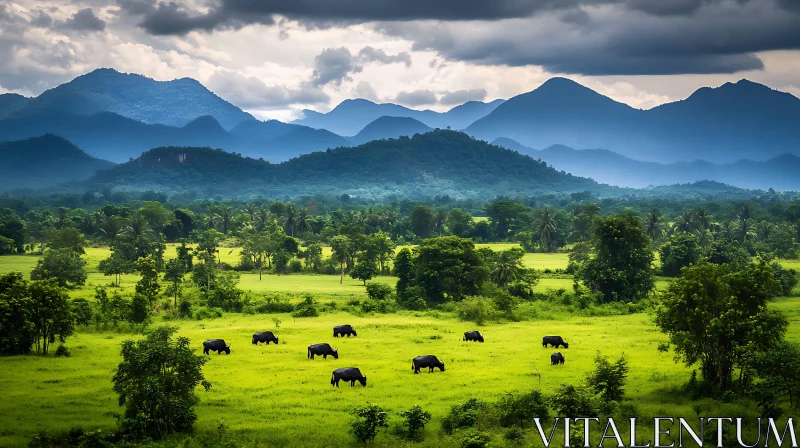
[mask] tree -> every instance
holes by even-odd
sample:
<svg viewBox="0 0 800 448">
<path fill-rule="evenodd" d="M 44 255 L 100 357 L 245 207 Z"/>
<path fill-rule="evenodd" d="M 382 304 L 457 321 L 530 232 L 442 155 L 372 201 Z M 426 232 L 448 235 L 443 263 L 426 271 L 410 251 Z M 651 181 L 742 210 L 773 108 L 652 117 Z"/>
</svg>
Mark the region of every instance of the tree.
<svg viewBox="0 0 800 448">
<path fill-rule="evenodd" d="M 160 285 L 158 279 L 158 273 L 155 261 L 152 256 L 147 256 L 136 261 L 136 266 L 142 278 L 137 283 L 135 289 L 136 293 L 141 295 L 147 299 L 151 306 L 153 305 L 160 291 Z"/>
<path fill-rule="evenodd" d="M 172 291 L 174 298 L 174 307 L 177 307 L 177 299 L 180 294 L 182 285 L 186 272 L 184 263 L 177 259 L 172 259 L 167 262 L 164 275 L 164 280 L 170 282 L 170 290 Z"/>
<path fill-rule="evenodd" d="M 453 208 L 447 216 L 446 225 L 448 229 L 453 235 L 464 238 L 470 236 L 472 226 L 473 218 L 469 213 L 465 212 L 458 208 Z"/>
<path fill-rule="evenodd" d="M 403 296 L 407 288 L 412 285 L 414 273 L 412 252 L 407 248 L 403 248 L 396 254 L 394 262 L 394 274 L 398 279 L 396 286 L 398 296 Z"/>
<path fill-rule="evenodd" d="M 37 353 L 47 354 L 51 343 L 55 342 L 56 338 L 63 343 L 74 331 L 74 316 L 69 301 L 69 297 L 65 290 L 59 286 L 55 279 L 36 281 L 31 282 L 28 289 L 31 299 L 30 321 L 34 330 L 34 341 Z"/>
<path fill-rule="evenodd" d="M 322 263 L 322 246 L 318 243 L 311 243 L 307 248 L 305 258 L 306 264 L 306 268 L 311 268 L 316 271 Z"/>
<path fill-rule="evenodd" d="M 522 219 L 530 210 L 528 207 L 514 200 L 503 198 L 499 198 L 490 202 L 486 207 L 486 211 L 496 235 L 501 239 L 506 237 L 510 228 L 517 224 L 521 224 Z"/>
<path fill-rule="evenodd" d="M 556 223 L 552 209 L 548 206 L 546 206 L 539 211 L 536 222 L 536 229 L 539 233 L 539 237 L 542 244 L 547 252 L 551 252 L 551 247 L 553 235 L 556 230 Z"/>
<path fill-rule="evenodd" d="M 24 253 L 24 244 L 26 233 L 26 227 L 24 222 L 9 208 L 0 208 L 0 236 L 5 237 L 14 241 L 18 253 Z"/>
<path fill-rule="evenodd" d="M 732 382 L 732 373 L 741 349 L 753 341 L 763 348 L 768 348 L 780 340 L 785 331 L 787 324 L 784 318 L 767 310 L 767 303 L 778 287 L 771 268 L 765 263 L 751 264 L 740 270 L 729 264 L 717 265 L 705 261 L 684 269 L 680 277 L 669 285 L 656 312 L 656 324 L 669 338 L 677 353 L 687 365 L 701 364 L 703 378 L 721 390 L 730 389 Z"/>
<path fill-rule="evenodd" d="M 628 371 L 628 364 L 623 355 L 617 361 L 612 364 L 598 352 L 595 361 L 595 370 L 591 373 L 587 379 L 587 383 L 600 397 L 606 403 L 613 401 L 620 402 L 624 397 L 624 387 Z"/>
<path fill-rule="evenodd" d="M 377 232 L 366 238 L 364 252 L 364 257 L 368 260 L 379 263 L 380 271 L 382 274 L 386 265 L 393 255 L 396 247 L 396 245 L 391 239 L 389 235 L 383 232 Z"/>
<path fill-rule="evenodd" d="M 340 284 L 343 284 L 344 268 L 345 264 L 347 261 L 348 254 L 352 248 L 352 240 L 348 237 L 344 235 L 338 235 L 331 238 L 332 259 L 340 264 Z"/>
<path fill-rule="evenodd" d="M 414 283 L 423 289 L 428 303 L 442 303 L 446 301 L 458 301 L 467 296 L 476 295 L 484 281 L 489 279 L 489 270 L 482 262 L 471 240 L 450 236 L 427 239 L 417 248 L 417 255 L 413 262 L 414 268 Z"/>
<path fill-rule="evenodd" d="M 590 418 L 597 417 L 599 413 L 599 407 L 595 397 L 583 386 L 576 386 L 569 384 L 563 384 L 557 388 L 555 393 L 551 398 L 551 404 L 557 416 L 571 418 Z"/>
<path fill-rule="evenodd" d="M 124 232 L 125 224 L 125 220 L 118 216 L 109 216 L 99 228 L 99 230 L 102 236 L 108 243 L 113 245 L 116 241 Z"/>
<path fill-rule="evenodd" d="M 414 207 L 409 216 L 409 221 L 412 232 L 421 238 L 429 238 L 434 230 L 436 222 L 436 216 L 427 206 L 419 205 Z"/>
<path fill-rule="evenodd" d="M 663 235 L 663 217 L 660 209 L 654 208 L 646 215 L 645 222 L 645 231 L 652 241 L 658 241 Z"/>
<path fill-rule="evenodd" d="M 151 308 L 147 297 L 139 293 L 135 293 L 130 305 L 130 312 L 127 317 L 130 322 L 136 324 L 144 323 L 150 315 Z"/>
<path fill-rule="evenodd" d="M 127 259 L 121 251 L 116 250 L 112 250 L 111 256 L 99 262 L 98 267 L 98 271 L 107 276 L 114 275 L 115 277 L 115 286 L 120 287 L 121 274 L 128 274 L 135 271 L 135 267 L 134 263 Z"/>
<path fill-rule="evenodd" d="M 68 249 L 76 253 L 81 255 L 85 253 L 85 248 L 88 244 L 83 234 L 78 229 L 71 227 L 63 227 L 63 228 L 51 230 L 47 235 L 48 245 L 49 249 Z"/>
<path fill-rule="evenodd" d="M 363 406 L 359 406 L 353 409 L 352 413 L 356 418 L 351 424 L 351 432 L 360 443 L 366 443 L 374 441 L 380 428 L 384 428 L 388 427 L 387 421 L 388 417 L 388 413 L 379 406 L 375 404 L 370 404 Z"/>
<path fill-rule="evenodd" d="M 35 330 L 31 321 L 32 301 L 28 289 L 28 284 L 23 278 L 22 274 L 18 272 L 13 272 L 0 275 L 0 355 L 23 355 L 29 353 L 35 338 Z"/>
<path fill-rule="evenodd" d="M 680 275 L 681 268 L 698 262 L 700 258 L 700 249 L 696 237 L 690 233 L 680 232 L 671 235 L 668 242 L 659 249 L 662 272 L 664 276 L 673 277 Z"/>
<path fill-rule="evenodd" d="M 408 439 L 415 440 L 420 440 L 425 426 L 431 419 L 432 415 L 423 409 L 419 405 L 415 405 L 407 410 L 398 412 L 399 416 L 404 419 L 403 424 L 406 428 L 405 435 Z"/>
<path fill-rule="evenodd" d="M 594 237 L 595 257 L 587 261 L 579 274 L 588 288 L 599 294 L 604 302 L 620 301 L 635 302 L 644 298 L 654 287 L 652 267 L 653 255 L 650 249 L 650 241 L 644 230 L 641 220 L 634 215 L 627 213 L 600 218 L 595 226 Z"/>
<path fill-rule="evenodd" d="M 372 300 L 382 301 L 390 298 L 393 291 L 392 287 L 384 283 L 375 282 L 371 282 L 366 285 L 366 290 L 368 297 Z"/>
<path fill-rule="evenodd" d="M 183 337 L 173 338 L 176 329 L 171 327 L 158 327 L 150 332 L 144 340 L 133 341 L 129 340 L 122 343 L 122 361 L 118 366 L 113 378 L 114 390 L 119 396 L 119 406 L 126 406 L 122 424 L 123 428 L 134 435 L 158 439 L 173 433 L 190 431 L 197 417 L 193 409 L 199 400 L 194 389 L 200 384 L 207 392 L 212 385 L 203 377 L 202 368 L 208 359 L 194 354 L 188 338 Z"/>
<path fill-rule="evenodd" d="M 42 258 L 37 261 L 37 265 L 31 273 L 31 280 L 55 279 L 60 287 L 72 287 L 84 285 L 87 278 L 87 274 L 85 268 L 86 262 L 76 253 L 68 249 L 48 249 Z"/>
<path fill-rule="evenodd" d="M 519 279 L 525 271 L 525 269 L 522 263 L 522 259 L 525 253 L 521 248 L 512 248 L 499 253 L 496 260 L 493 264 L 491 275 L 492 281 L 499 286 L 503 287 Z"/>
<path fill-rule="evenodd" d="M 144 218 L 150 228 L 159 234 L 163 231 L 165 226 L 172 220 L 174 214 L 171 212 L 159 202 L 151 201 L 144 201 L 141 208 L 136 212 Z"/>
<path fill-rule="evenodd" d="M 358 279 L 363 281 L 364 286 L 366 286 L 366 281 L 371 279 L 379 273 L 377 268 L 375 264 L 369 261 L 363 260 L 357 263 L 351 271 L 350 274 L 351 278 Z"/>
</svg>

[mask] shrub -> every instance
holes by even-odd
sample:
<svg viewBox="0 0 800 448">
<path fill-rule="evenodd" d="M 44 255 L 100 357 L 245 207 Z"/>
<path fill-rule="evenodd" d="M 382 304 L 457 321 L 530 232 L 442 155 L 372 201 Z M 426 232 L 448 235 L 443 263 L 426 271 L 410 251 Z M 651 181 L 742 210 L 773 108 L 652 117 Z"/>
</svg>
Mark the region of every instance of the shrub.
<svg viewBox="0 0 800 448">
<path fill-rule="evenodd" d="M 265 295 L 264 301 L 254 303 L 254 308 L 257 313 L 265 314 L 276 313 L 289 313 L 295 310 L 295 306 L 291 304 L 286 297 L 278 294 Z"/>
<path fill-rule="evenodd" d="M 302 262 L 298 259 L 294 259 L 289 262 L 288 271 L 291 273 L 297 273 L 302 272 L 303 268 Z"/>
<path fill-rule="evenodd" d="M 460 441 L 460 448 L 484 448 L 488 447 L 492 439 L 491 434 L 473 429 L 464 433 Z"/>
<path fill-rule="evenodd" d="M 423 431 L 426 424 L 430 421 L 432 416 L 429 412 L 425 411 L 418 405 L 414 405 L 409 409 L 398 413 L 400 417 L 404 418 L 403 425 L 405 428 L 405 435 L 408 439 L 415 440 L 421 440 Z"/>
<path fill-rule="evenodd" d="M 196 320 L 210 319 L 222 317 L 223 313 L 222 309 L 211 307 L 201 307 L 194 313 Z"/>
<path fill-rule="evenodd" d="M 595 360 L 595 370 L 591 372 L 587 380 L 587 384 L 597 393 L 604 402 L 621 401 L 624 397 L 624 386 L 627 376 L 628 370 L 628 365 L 623 356 L 613 364 L 603 357 L 598 353 Z"/>
<path fill-rule="evenodd" d="M 540 392 L 535 390 L 528 393 L 517 395 L 509 394 L 501 398 L 495 405 L 499 418 L 500 425 L 504 427 L 517 426 L 524 427 L 531 423 L 535 417 L 543 418 L 547 418 L 549 408 L 545 399 Z"/>
<path fill-rule="evenodd" d="M 292 312 L 292 316 L 296 318 L 299 317 L 314 317 L 318 316 L 318 312 L 316 307 L 317 303 L 311 295 L 306 295 L 303 301 L 295 306 L 294 312 Z"/>
<path fill-rule="evenodd" d="M 389 415 L 381 407 L 375 404 L 368 404 L 368 405 L 356 407 L 351 413 L 357 418 L 351 424 L 351 432 L 359 442 L 365 443 L 374 441 L 380 428 L 388 427 L 386 421 Z"/>
<path fill-rule="evenodd" d="M 182 300 L 179 306 L 179 316 L 180 318 L 184 318 L 191 317 L 192 315 L 192 305 L 190 301 L 183 299 L 185 300 Z"/>
<path fill-rule="evenodd" d="M 393 291 L 392 287 L 383 283 L 375 282 L 371 282 L 366 284 L 366 291 L 369 298 L 373 300 L 380 300 L 378 301 L 389 299 Z"/>
<path fill-rule="evenodd" d="M 448 414 L 442 421 L 442 428 L 445 433 L 452 434 L 456 429 L 475 426 L 479 413 L 485 409 L 486 403 L 475 398 L 471 398 L 461 405 L 452 406 Z"/>
<path fill-rule="evenodd" d="M 551 397 L 551 404 L 557 415 L 557 416 L 569 418 L 586 418 L 597 417 L 599 414 L 599 406 L 596 399 L 586 388 L 563 384 L 557 390 L 554 396 Z"/>
<path fill-rule="evenodd" d="M 68 348 L 62 344 L 57 347 L 57 348 L 55 352 L 55 356 L 58 357 L 69 357 L 71 354 Z"/>
<path fill-rule="evenodd" d="M 497 311 L 492 300 L 488 298 L 480 296 L 467 297 L 456 305 L 456 312 L 461 320 L 474 322 L 479 325 L 483 325 L 487 321 L 496 318 Z"/>
<path fill-rule="evenodd" d="M 87 325 L 92 322 L 94 313 L 90 304 L 85 298 L 79 298 L 72 301 L 72 308 L 75 318 L 76 324 L 83 325 Z"/>
</svg>

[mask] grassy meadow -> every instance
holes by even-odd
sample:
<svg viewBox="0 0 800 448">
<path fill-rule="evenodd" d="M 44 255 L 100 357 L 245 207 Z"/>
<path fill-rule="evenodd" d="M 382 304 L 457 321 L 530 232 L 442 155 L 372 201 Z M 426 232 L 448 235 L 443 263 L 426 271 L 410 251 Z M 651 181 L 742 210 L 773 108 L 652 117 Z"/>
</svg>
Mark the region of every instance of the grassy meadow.
<svg viewBox="0 0 800 448">
<path fill-rule="evenodd" d="M 682 391 L 692 369 L 673 362 L 673 354 L 658 352 L 658 344 L 666 340 L 646 313 L 609 317 L 549 316 L 547 320 L 489 324 L 479 328 L 487 340 L 484 344 L 461 342 L 463 332 L 477 328 L 473 323 L 459 321 L 449 314 L 434 311 L 356 316 L 344 313 L 326 314 L 319 317 L 294 319 L 289 315 L 256 315 L 228 314 L 216 319 L 167 322 L 157 316 L 153 325 L 176 325 L 180 336 L 187 336 L 200 354 L 203 339 L 222 338 L 232 345 L 230 356 L 212 354 L 203 370 L 213 389 L 199 393 L 197 432 L 212 434 L 223 421 L 229 432 L 258 447 L 304 446 L 351 447 L 356 445 L 348 432 L 349 408 L 369 402 L 379 404 L 390 411 L 390 426 L 401 422 L 396 413 L 417 404 L 434 415 L 424 441 L 413 446 L 458 447 L 457 439 L 440 433 L 440 423 L 450 407 L 472 397 L 494 400 L 506 393 L 538 389 L 549 395 L 560 383 L 580 384 L 593 367 L 596 352 L 615 359 L 624 354 L 631 365 L 626 394 L 641 416 L 695 416 L 698 409 L 705 415 L 757 416 L 752 402 L 691 401 Z M 3 383 L 0 405 L 0 447 L 24 446 L 40 430 L 57 433 L 74 428 L 113 430 L 122 411 L 111 388 L 113 371 L 120 360 L 120 343 L 137 335 L 95 332 L 93 328 L 82 328 L 66 342 L 72 353 L 70 358 L 27 356 L 0 358 Z M 338 276 L 297 274 L 279 275 L 242 274 L 239 287 L 252 293 L 266 292 L 309 293 L 341 300 L 366 297 L 361 282 L 346 277 L 341 285 Z M 89 273 L 88 285 L 70 292 L 71 296 L 91 298 L 95 286 L 108 286 L 113 280 L 96 271 L 97 263 L 110 253 L 104 248 L 89 248 L 86 255 Z M 771 306 L 784 312 L 791 320 L 788 339 L 800 343 L 800 297 L 778 299 Z M 341 367 L 359 367 L 368 377 L 367 388 L 342 383 L 340 390 L 330 386 L 331 370 Z M 560 334 L 570 343 L 570 349 L 559 349 L 567 357 L 565 366 L 550 367 L 549 355 L 557 350 L 541 348 L 541 336 Z M 540 270 L 566 268 L 567 254 L 525 254 L 525 264 Z M 412 374 L 411 358 L 423 354 L 435 354 L 446 363 L 446 372 Z M 0 273 L 18 270 L 28 274 L 37 261 L 35 256 L 0 256 Z M 306 346 L 327 341 L 339 349 L 340 359 L 306 359 Z M 571 289 L 573 281 L 568 275 L 543 275 L 537 289 Z M 278 346 L 250 345 L 252 332 L 273 330 L 282 341 Z M 332 339 L 332 326 L 349 322 L 358 330 L 359 337 Z M 221 248 L 222 262 L 237 263 L 238 249 Z M 130 293 L 139 276 L 125 275 L 121 289 Z M 399 439 L 380 434 L 376 446 L 395 446 Z M 394 285 L 394 277 L 380 277 L 375 280 Z M 535 430 L 527 430 L 527 442 L 536 440 Z M 669 282 L 659 278 L 657 287 L 662 290 Z M 796 261 L 788 261 L 787 267 L 800 267 Z M 174 257 L 174 246 L 170 246 L 167 257 Z M 276 317 L 281 321 L 277 329 L 271 318 Z"/>
</svg>

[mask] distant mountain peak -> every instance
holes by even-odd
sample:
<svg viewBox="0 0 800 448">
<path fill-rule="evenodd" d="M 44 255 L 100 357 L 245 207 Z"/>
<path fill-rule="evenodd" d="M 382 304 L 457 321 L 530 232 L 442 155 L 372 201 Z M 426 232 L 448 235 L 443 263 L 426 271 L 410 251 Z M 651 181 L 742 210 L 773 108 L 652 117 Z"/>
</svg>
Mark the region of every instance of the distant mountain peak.
<svg viewBox="0 0 800 448">
<path fill-rule="evenodd" d="M 196 130 L 204 132 L 214 131 L 225 132 L 224 128 L 220 124 L 213 116 L 209 115 L 204 115 L 195 119 L 188 123 L 184 127 L 185 129 Z"/>
</svg>

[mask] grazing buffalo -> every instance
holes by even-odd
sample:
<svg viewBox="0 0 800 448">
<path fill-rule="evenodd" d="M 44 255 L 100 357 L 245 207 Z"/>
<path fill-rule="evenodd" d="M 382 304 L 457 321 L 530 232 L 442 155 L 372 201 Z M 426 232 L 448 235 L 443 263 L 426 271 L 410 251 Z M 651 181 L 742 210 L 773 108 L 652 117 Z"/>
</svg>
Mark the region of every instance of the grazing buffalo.
<svg viewBox="0 0 800 448">
<path fill-rule="evenodd" d="M 252 344 L 256 346 L 259 342 L 263 342 L 268 346 L 270 342 L 274 342 L 277 346 L 278 342 L 278 337 L 273 334 L 275 333 L 268 331 L 263 332 L 258 332 L 253 334 L 252 339 Z"/>
<path fill-rule="evenodd" d="M 441 371 L 445 371 L 445 367 L 444 363 L 439 360 L 436 356 L 432 355 L 426 355 L 413 358 L 412 363 L 412 369 L 415 375 L 419 373 L 421 368 L 429 368 L 429 373 L 433 372 L 435 368 L 439 368 Z"/>
<path fill-rule="evenodd" d="M 357 336 L 356 330 L 350 325 L 340 325 L 334 327 L 333 332 L 333 337 L 346 336 L 350 337 L 351 336 Z"/>
<path fill-rule="evenodd" d="M 559 346 L 563 346 L 565 348 L 569 348 L 569 344 L 560 336 L 545 336 L 542 340 L 542 346 L 546 349 L 548 345 L 552 345 L 555 348 L 559 348 Z"/>
<path fill-rule="evenodd" d="M 323 356 L 325 360 L 329 355 L 334 357 L 334 359 L 338 359 L 338 349 L 333 349 L 330 345 L 326 343 L 320 344 L 313 344 L 308 347 L 308 358 L 313 360 L 315 355 L 319 356 Z"/>
<path fill-rule="evenodd" d="M 230 344 L 226 344 L 224 340 L 220 339 L 213 340 L 208 340 L 203 342 L 203 353 L 207 355 L 209 354 L 209 351 L 215 351 L 219 354 L 224 351 L 226 354 L 230 354 Z"/>
<path fill-rule="evenodd" d="M 559 365 L 559 364 L 563 365 L 565 361 L 565 357 L 559 352 L 551 354 L 551 366 Z"/>
<path fill-rule="evenodd" d="M 482 335 L 479 331 L 475 330 L 476 331 L 469 331 L 464 333 L 463 341 L 475 341 L 483 343 L 484 339 Z"/>
<path fill-rule="evenodd" d="M 333 386 L 339 387 L 339 380 L 349 381 L 352 388 L 357 380 L 359 382 L 366 388 L 367 381 L 367 377 L 361 373 L 359 369 L 350 367 L 352 368 L 341 368 L 334 370 L 332 375 L 331 384 Z"/>
</svg>

